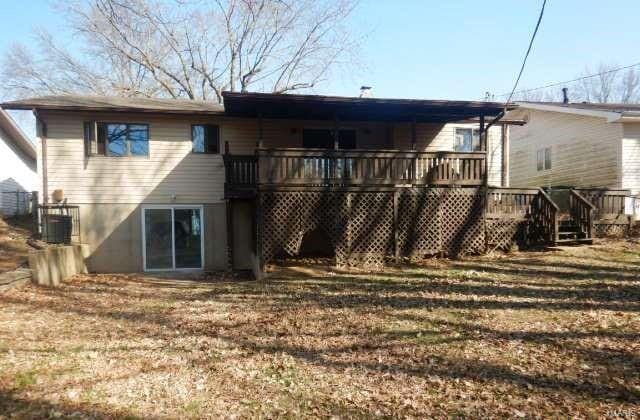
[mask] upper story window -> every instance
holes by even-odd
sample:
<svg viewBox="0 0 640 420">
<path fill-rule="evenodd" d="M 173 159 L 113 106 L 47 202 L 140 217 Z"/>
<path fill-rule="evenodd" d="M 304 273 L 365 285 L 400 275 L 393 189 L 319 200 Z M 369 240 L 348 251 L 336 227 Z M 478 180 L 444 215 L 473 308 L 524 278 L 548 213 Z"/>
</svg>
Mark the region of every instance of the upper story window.
<svg viewBox="0 0 640 420">
<path fill-rule="evenodd" d="M 479 151 L 481 150 L 480 139 L 480 129 L 462 128 L 455 128 L 454 152 L 468 152 Z"/>
<path fill-rule="evenodd" d="M 84 122 L 84 137 L 86 154 L 89 156 L 112 156 L 116 157 L 129 156 L 149 156 L 149 128 L 147 124 L 120 123 Z"/>
<path fill-rule="evenodd" d="M 552 154 L 551 147 L 547 147 L 542 149 L 537 150 L 537 171 L 547 170 L 552 168 Z"/>
<path fill-rule="evenodd" d="M 195 153 L 216 154 L 220 153 L 219 126 L 207 124 L 205 125 L 192 125 L 192 140 L 193 146 L 192 151 Z"/>
</svg>

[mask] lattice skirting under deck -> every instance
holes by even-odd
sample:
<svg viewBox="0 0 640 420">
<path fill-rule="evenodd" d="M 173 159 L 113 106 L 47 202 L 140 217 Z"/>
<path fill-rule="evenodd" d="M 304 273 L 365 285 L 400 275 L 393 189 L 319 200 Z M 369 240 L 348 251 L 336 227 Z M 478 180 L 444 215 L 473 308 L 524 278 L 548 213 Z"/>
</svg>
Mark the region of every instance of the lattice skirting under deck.
<svg viewBox="0 0 640 420">
<path fill-rule="evenodd" d="M 483 217 L 484 195 L 479 188 L 454 188 L 424 189 L 376 192 L 318 192 L 276 191 L 260 193 L 259 238 L 263 263 L 267 263 L 280 253 L 296 255 L 300 250 L 305 233 L 318 229 L 323 230 L 331 242 L 338 265 L 367 267 L 383 265 L 386 258 L 397 256 L 414 258 L 432 254 L 441 254 L 452 256 L 485 252 L 488 243 L 493 248 L 509 249 L 521 238 L 520 234 L 527 220 L 499 220 L 487 221 L 487 237 Z"/>
<path fill-rule="evenodd" d="M 622 224 L 604 224 L 595 222 L 594 229 L 595 237 L 601 238 L 604 237 L 623 237 L 628 235 L 630 226 L 628 223 Z"/>
</svg>

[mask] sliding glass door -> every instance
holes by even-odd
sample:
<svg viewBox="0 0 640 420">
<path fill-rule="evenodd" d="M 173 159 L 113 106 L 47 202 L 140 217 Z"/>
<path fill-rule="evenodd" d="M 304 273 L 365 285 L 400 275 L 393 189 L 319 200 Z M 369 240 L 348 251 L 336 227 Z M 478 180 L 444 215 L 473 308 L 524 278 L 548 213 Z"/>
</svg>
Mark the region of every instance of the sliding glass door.
<svg viewBox="0 0 640 420">
<path fill-rule="evenodd" d="M 162 270 L 191 269 L 203 269 L 203 241 L 202 208 L 198 207 L 178 206 L 170 207 L 155 206 L 143 209 L 144 249 L 144 267 L 145 271 Z"/>
</svg>

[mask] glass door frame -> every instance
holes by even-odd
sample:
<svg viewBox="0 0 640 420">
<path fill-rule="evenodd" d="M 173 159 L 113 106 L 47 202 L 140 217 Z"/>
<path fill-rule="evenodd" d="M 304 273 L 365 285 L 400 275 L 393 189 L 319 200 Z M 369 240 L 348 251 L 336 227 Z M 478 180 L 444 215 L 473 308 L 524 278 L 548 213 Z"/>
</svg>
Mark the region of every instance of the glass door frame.
<svg viewBox="0 0 640 420">
<path fill-rule="evenodd" d="M 198 271 L 204 269 L 204 260 L 205 256 L 204 243 L 204 234 L 205 230 L 204 219 L 204 205 L 191 205 L 185 204 L 183 205 L 147 205 L 141 206 L 142 210 L 141 222 L 142 232 L 142 248 L 143 270 L 145 272 L 178 271 Z M 171 210 L 171 234 L 172 268 L 147 268 L 146 253 L 146 210 L 150 209 Z M 180 268 L 176 268 L 175 235 L 175 209 L 182 209 L 199 210 L 200 223 L 201 229 L 201 243 L 200 245 L 201 263 L 200 267 Z"/>
</svg>

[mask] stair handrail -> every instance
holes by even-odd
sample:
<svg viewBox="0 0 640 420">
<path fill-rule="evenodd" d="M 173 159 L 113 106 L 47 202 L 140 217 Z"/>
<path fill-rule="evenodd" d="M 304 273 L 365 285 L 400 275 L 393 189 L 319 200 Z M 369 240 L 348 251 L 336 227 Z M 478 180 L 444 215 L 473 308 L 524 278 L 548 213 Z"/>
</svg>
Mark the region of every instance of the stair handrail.
<svg viewBox="0 0 640 420">
<path fill-rule="evenodd" d="M 534 216 L 536 221 L 537 236 L 544 241 L 552 244 L 555 243 L 559 236 L 558 229 L 558 223 L 557 216 L 560 210 L 558 206 L 542 188 L 538 188 L 539 193 L 538 196 L 540 199 L 536 201 L 536 207 Z"/>
<path fill-rule="evenodd" d="M 586 234 L 587 239 L 591 239 L 593 234 L 594 224 L 594 218 L 593 216 L 596 206 L 580 194 L 577 190 L 571 189 L 570 192 L 570 210 L 572 219 L 576 222 L 581 232 Z"/>
</svg>

